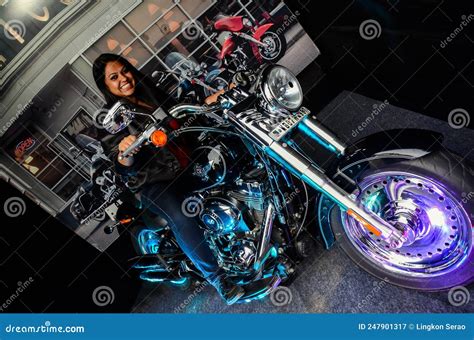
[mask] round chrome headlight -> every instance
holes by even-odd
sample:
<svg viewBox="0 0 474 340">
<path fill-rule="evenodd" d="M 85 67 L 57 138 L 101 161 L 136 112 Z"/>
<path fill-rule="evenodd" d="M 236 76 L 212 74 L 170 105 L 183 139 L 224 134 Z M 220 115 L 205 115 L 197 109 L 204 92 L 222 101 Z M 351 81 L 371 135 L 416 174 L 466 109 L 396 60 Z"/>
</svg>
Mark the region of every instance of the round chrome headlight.
<svg viewBox="0 0 474 340">
<path fill-rule="evenodd" d="M 283 108 L 290 111 L 296 111 L 302 105 L 303 99 L 303 92 L 299 82 L 294 74 L 286 68 L 278 65 L 279 66 L 272 66 L 264 70 L 264 74 L 262 86 L 263 95 L 265 99 L 271 106 Z"/>
</svg>

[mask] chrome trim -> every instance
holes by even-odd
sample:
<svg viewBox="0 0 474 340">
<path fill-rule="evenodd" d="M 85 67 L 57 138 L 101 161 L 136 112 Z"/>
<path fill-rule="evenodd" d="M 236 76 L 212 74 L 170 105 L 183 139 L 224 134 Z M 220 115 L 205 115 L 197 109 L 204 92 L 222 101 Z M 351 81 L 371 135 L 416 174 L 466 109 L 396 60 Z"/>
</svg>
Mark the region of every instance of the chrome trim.
<svg viewBox="0 0 474 340">
<path fill-rule="evenodd" d="M 275 209 L 273 204 L 269 199 L 264 214 L 264 218 L 262 224 L 262 232 L 260 241 L 258 245 L 257 251 L 257 255 L 255 258 L 255 262 L 254 267 L 256 270 L 260 269 L 262 263 L 269 249 L 268 248 L 269 243 L 273 226 L 273 222 L 275 217 Z"/>
<path fill-rule="evenodd" d="M 344 191 L 311 162 L 302 157 L 297 151 L 279 142 L 273 142 L 264 149 L 278 162 L 290 167 L 290 171 L 315 189 L 324 193 L 334 200 L 343 210 L 351 210 L 366 222 L 375 228 L 381 233 L 381 237 L 388 240 L 395 247 L 399 247 L 405 240 L 403 232 L 385 221 L 378 216 L 374 214 L 366 212 L 348 193 Z"/>
<path fill-rule="evenodd" d="M 339 154 L 344 155 L 346 149 L 346 145 L 339 141 L 338 138 L 323 125 L 317 121 L 315 116 L 310 117 L 312 118 L 307 117 L 300 122 L 305 125 L 309 129 L 325 142 L 332 146 L 336 149 Z M 309 110 L 305 108 L 301 108 L 300 111 L 307 110 L 309 114 Z"/>
</svg>

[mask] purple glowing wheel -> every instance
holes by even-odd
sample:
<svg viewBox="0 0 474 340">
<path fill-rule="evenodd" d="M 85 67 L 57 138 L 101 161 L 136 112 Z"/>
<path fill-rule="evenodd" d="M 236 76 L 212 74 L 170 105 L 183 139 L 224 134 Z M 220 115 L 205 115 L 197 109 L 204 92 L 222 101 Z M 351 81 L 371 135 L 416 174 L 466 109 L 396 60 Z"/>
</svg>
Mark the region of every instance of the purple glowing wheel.
<svg viewBox="0 0 474 340">
<path fill-rule="evenodd" d="M 333 227 L 337 234 L 342 234 L 341 245 L 348 255 L 367 271 L 392 283 L 410 288 L 425 290 L 440 290 L 459 285 L 465 285 L 472 281 L 474 274 L 473 234 L 472 217 L 474 202 L 465 198 L 462 193 L 473 191 L 473 179 L 468 167 L 460 162 L 455 163 L 446 154 L 441 157 L 435 155 L 388 165 L 374 167 L 361 173 L 357 178 L 359 188 L 353 193 L 360 204 L 368 211 L 372 211 L 390 223 L 403 228 L 408 236 L 406 242 L 400 247 L 394 248 L 365 228 L 355 219 L 338 209 L 332 216 Z"/>
</svg>

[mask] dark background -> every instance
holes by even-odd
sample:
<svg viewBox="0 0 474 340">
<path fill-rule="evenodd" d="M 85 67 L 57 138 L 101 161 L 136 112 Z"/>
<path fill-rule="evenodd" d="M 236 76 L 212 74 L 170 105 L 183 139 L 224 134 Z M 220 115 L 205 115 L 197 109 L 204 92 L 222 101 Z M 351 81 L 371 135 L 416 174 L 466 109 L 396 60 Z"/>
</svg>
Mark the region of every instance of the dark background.
<svg viewBox="0 0 474 340">
<path fill-rule="evenodd" d="M 446 121 L 450 111 L 459 107 L 473 113 L 472 100 L 474 79 L 472 60 L 474 40 L 473 21 L 451 42 L 443 49 L 440 44 L 462 21 L 461 16 L 473 13 L 472 1 L 436 1 L 426 0 L 382 1 L 329 1 L 288 1 L 287 4 L 294 12 L 298 11 L 297 18 L 323 54 L 300 75 L 306 93 L 307 105 L 314 111 L 322 108 L 343 90 L 348 90 L 398 106 Z M 37 206 L 8 184 L 1 181 L 0 186 L 0 203 L 2 207 L 6 199 L 13 196 L 22 197 L 26 203 L 25 215 L 13 219 L 3 215 L 0 231 L 0 299 L 2 303 L 16 290 L 19 282 L 26 282 L 30 276 L 35 281 L 4 311 L 9 312 L 128 312 L 140 288 L 140 283 L 127 268 L 126 261 L 131 252 L 128 234 L 124 235 L 105 252 L 101 253 Z M 98 307 L 91 301 L 92 290 L 101 285 L 112 286 L 116 295 L 114 303 L 105 307 Z M 366 19 L 378 20 L 382 28 L 381 37 L 373 40 L 363 40 L 359 33 L 359 24 Z"/>
</svg>

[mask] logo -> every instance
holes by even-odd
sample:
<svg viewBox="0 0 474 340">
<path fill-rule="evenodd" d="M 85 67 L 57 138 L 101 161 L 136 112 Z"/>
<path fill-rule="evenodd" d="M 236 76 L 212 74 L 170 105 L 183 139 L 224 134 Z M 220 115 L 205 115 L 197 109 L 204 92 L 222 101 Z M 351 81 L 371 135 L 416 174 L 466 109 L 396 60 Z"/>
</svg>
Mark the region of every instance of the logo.
<svg viewBox="0 0 474 340">
<path fill-rule="evenodd" d="M 270 293 L 270 300 L 273 305 L 277 307 L 281 307 L 290 304 L 293 298 L 291 290 L 288 287 L 280 286 Z"/>
<path fill-rule="evenodd" d="M 470 117 L 469 113 L 465 110 L 461 108 L 456 108 L 449 113 L 448 118 L 448 123 L 452 128 L 456 129 L 460 129 L 469 125 L 470 121 Z"/>
<path fill-rule="evenodd" d="M 359 28 L 359 32 L 362 38 L 366 40 L 372 40 L 380 37 L 382 30 L 380 25 L 377 21 L 372 19 L 369 19 L 362 22 Z"/>
<path fill-rule="evenodd" d="M 24 201 L 19 197 L 12 197 L 8 199 L 7 199 L 4 204 L 4 211 L 7 216 L 13 218 L 20 216 L 24 214 L 26 210 L 26 205 Z"/>
<path fill-rule="evenodd" d="M 462 306 L 468 304 L 470 300 L 470 293 L 469 293 L 468 289 L 463 286 L 457 286 L 452 288 L 451 288 L 448 293 L 448 300 L 450 304 L 456 307 Z"/>
<path fill-rule="evenodd" d="M 92 295 L 92 299 L 95 304 L 100 307 L 102 307 L 113 303 L 115 298 L 115 296 L 114 292 L 110 287 L 106 286 L 99 286 L 93 291 Z"/>
</svg>

